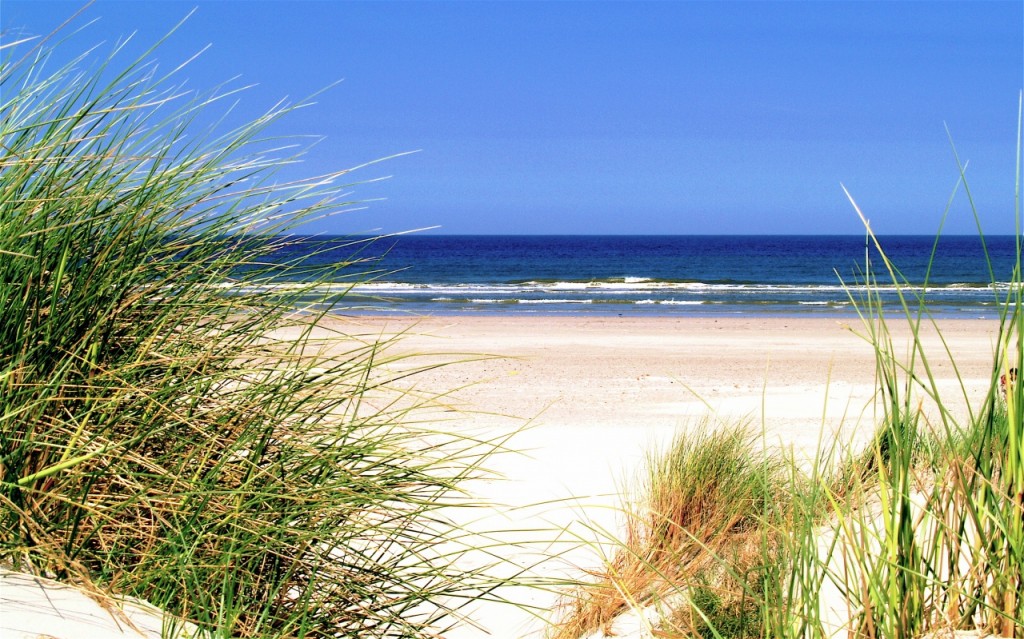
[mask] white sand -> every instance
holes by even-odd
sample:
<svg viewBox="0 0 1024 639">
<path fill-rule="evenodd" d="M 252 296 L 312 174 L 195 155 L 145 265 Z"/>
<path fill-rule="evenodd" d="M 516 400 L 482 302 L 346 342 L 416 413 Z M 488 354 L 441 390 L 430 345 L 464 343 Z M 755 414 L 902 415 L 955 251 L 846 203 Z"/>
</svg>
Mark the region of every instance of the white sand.
<svg viewBox="0 0 1024 639">
<path fill-rule="evenodd" d="M 124 598 L 116 599 L 52 580 L 0 569 L 0 639 L 153 639 L 190 638 L 196 634 L 196 629 L 189 624 L 165 618 L 161 611 L 144 602 Z"/>
<path fill-rule="evenodd" d="M 701 426 L 702 418 L 710 415 L 726 421 L 749 419 L 770 445 L 784 447 L 806 460 L 821 442 L 828 446 L 838 437 L 845 447 L 864 443 L 880 417 L 875 400 L 875 362 L 873 349 L 850 329 L 863 331 L 857 323 L 815 318 L 646 318 L 447 317 L 426 319 L 360 318 L 348 329 L 386 333 L 407 331 L 396 350 L 423 355 L 419 362 L 465 360 L 461 354 L 491 354 L 499 357 L 448 365 L 411 378 L 409 384 L 426 393 L 460 389 L 446 399 L 463 416 L 445 427 L 480 429 L 490 433 L 508 432 L 531 420 L 530 426 L 509 444 L 526 455 L 501 455 L 490 463 L 508 479 L 474 486 L 481 496 L 506 506 L 503 512 L 482 523 L 496 527 L 566 529 L 565 542 L 602 539 L 594 530 L 616 530 L 621 490 L 636 477 L 646 453 L 666 443 L 678 431 Z M 926 354 L 933 375 L 940 380 L 941 396 L 961 415 L 966 411 L 961 382 L 975 405 L 989 385 L 997 324 L 980 320 L 943 321 L 941 328 L 956 368 L 932 331 L 925 331 Z M 483 628 L 467 626 L 448 635 L 452 638 L 541 636 L 541 623 L 512 608 L 487 603 L 472 616 Z M 555 576 L 572 566 L 586 568 L 600 565 L 600 553 L 591 545 L 568 550 L 563 563 L 547 562 L 538 573 Z M 525 564 L 548 547 L 528 544 L 509 555 Z M 528 602 L 550 610 L 554 597 L 532 592 L 520 593 Z M 896 349 L 907 350 L 906 329 L 894 323 Z M 924 404 L 924 415 L 934 420 L 937 415 Z M 453 413 L 438 413 L 438 419 L 452 419 Z M 533 537 L 550 538 L 551 532 Z"/>
<path fill-rule="evenodd" d="M 828 319 L 694 318 L 460 317 L 418 319 L 366 317 L 331 321 L 344 332 L 374 336 L 406 332 L 391 353 L 414 353 L 420 356 L 390 364 L 396 370 L 431 362 L 463 361 L 407 378 L 405 385 L 425 394 L 447 393 L 442 407 L 427 416 L 441 427 L 499 435 L 531 425 L 512 439 L 510 446 L 524 454 L 501 454 L 490 465 L 507 480 L 478 482 L 471 487 L 482 497 L 504 506 L 483 516 L 480 527 L 544 529 L 540 534 L 516 533 L 521 548 L 507 551 L 506 557 L 527 565 L 549 549 L 565 551 L 564 562 L 549 561 L 535 571 L 546 577 L 601 563 L 594 546 L 577 547 L 579 540 L 601 540 L 595 530 L 616 528 L 620 490 L 634 478 L 646 452 L 666 442 L 674 433 L 699 426 L 702 417 L 711 414 L 729 420 L 749 418 L 769 441 L 805 456 L 814 451 L 820 438 L 864 441 L 876 424 L 874 358 L 871 348 L 848 329 L 862 327 Z M 979 320 L 944 321 L 941 328 L 969 396 L 975 398 L 986 388 L 992 365 L 996 323 Z M 13 606 L 17 594 L 12 581 L 4 580 L 0 602 L 0 637 L 18 637 L 22 627 L 40 635 L 78 639 L 114 635 L 122 626 L 113 620 L 102 630 L 78 626 L 76 632 L 63 628 L 59 606 L 40 603 L 27 623 L 28 609 Z M 498 604 L 481 604 L 470 612 L 475 623 L 449 633 L 448 638 L 541 636 L 542 624 L 521 610 Z M 957 374 L 939 341 L 930 336 L 928 352 L 932 374 L 942 380 L 945 401 L 958 395 Z M 530 591 L 504 593 L 550 611 L 555 599 L 552 595 Z M 564 544 L 551 548 L 530 539 L 551 539 L 553 529 L 565 529 Z M 905 349 L 906 340 L 899 338 L 896 347 Z"/>
</svg>

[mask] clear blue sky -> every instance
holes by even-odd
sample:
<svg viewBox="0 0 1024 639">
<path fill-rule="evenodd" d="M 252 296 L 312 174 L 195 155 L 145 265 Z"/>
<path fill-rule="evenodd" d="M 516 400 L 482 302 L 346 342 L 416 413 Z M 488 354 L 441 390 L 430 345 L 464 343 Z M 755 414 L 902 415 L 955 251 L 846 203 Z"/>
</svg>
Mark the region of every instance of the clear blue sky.
<svg viewBox="0 0 1024 639">
<path fill-rule="evenodd" d="M 1018 97 L 1024 83 L 1024 2 L 526 2 L 128 1 L 98 0 L 75 24 L 99 18 L 64 45 L 75 49 L 135 32 L 138 43 L 152 43 L 193 8 L 198 10 L 157 54 L 163 68 L 170 69 L 209 43 L 213 46 L 184 71 L 191 88 L 208 89 L 234 76 L 258 86 L 243 95 L 243 106 L 255 113 L 285 96 L 301 98 L 340 79 L 341 83 L 276 127 L 279 133 L 326 135 L 307 157 L 304 172 L 318 173 L 413 149 L 420 152 L 360 170 L 363 178 L 391 175 L 387 181 L 355 187 L 355 197 L 386 199 L 314 230 L 343 233 L 374 229 L 389 231 L 437 225 L 446 233 L 861 233 L 861 225 L 839 186 L 845 183 L 880 233 L 933 233 L 958 177 L 943 123 L 951 130 L 988 233 L 1012 232 Z M 0 0 L 0 24 L 9 39 L 16 28 L 44 35 L 80 7 L 82 2 Z M 947 228 L 952 232 L 973 232 L 973 222 L 961 196 Z"/>
</svg>

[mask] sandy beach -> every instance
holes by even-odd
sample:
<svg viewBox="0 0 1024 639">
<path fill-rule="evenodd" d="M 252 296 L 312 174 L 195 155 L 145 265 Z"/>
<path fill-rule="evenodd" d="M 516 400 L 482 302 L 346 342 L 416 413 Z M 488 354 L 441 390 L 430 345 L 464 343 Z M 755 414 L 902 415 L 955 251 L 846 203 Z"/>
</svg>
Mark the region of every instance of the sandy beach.
<svg viewBox="0 0 1024 639">
<path fill-rule="evenodd" d="M 389 351 L 418 355 L 407 366 L 443 361 L 452 363 L 412 377 L 408 383 L 422 390 L 449 393 L 450 407 L 471 413 L 473 423 L 499 422 L 505 419 L 531 420 L 550 435 L 569 429 L 662 431 L 685 427 L 710 414 L 733 420 L 746 418 L 780 442 L 800 446 L 817 441 L 821 426 L 853 428 L 874 425 L 875 359 L 873 349 L 862 336 L 865 327 L 856 319 L 739 317 L 733 318 L 677 318 L 453 316 L 415 319 L 362 317 L 344 321 L 340 330 L 402 337 Z M 958 375 L 969 393 L 986 389 L 990 374 L 998 324 L 988 320 L 947 320 L 940 323 L 942 342 L 931 327 L 921 329 L 929 367 L 941 386 L 959 390 Z M 891 323 L 896 353 L 907 354 L 907 327 L 895 321 Z M 944 395 L 945 401 L 955 400 L 958 393 Z"/>
<path fill-rule="evenodd" d="M 508 442 L 517 453 L 498 455 L 488 464 L 505 478 L 472 486 L 477 495 L 500 505 L 490 518 L 483 518 L 477 525 L 565 531 L 562 562 L 547 562 L 537 571 L 545 577 L 599 566 L 602 531 L 614 532 L 620 519 L 617 509 L 641 467 L 645 455 L 663 445 L 676 433 L 716 422 L 749 421 L 769 446 L 781 447 L 806 460 L 820 445 L 860 446 L 868 439 L 880 415 L 875 400 L 875 364 L 873 348 L 856 333 L 865 330 L 857 320 L 747 317 L 727 318 L 502 317 L 453 316 L 415 319 L 363 317 L 342 321 L 340 330 L 371 335 L 404 334 L 390 351 L 417 355 L 392 365 L 398 369 L 442 361 L 455 363 L 415 375 L 402 382 L 424 394 L 446 393 L 434 418 L 443 428 L 466 428 L 492 435 L 524 428 Z M 923 331 L 928 363 L 944 398 L 957 416 L 967 414 L 961 383 L 976 407 L 989 382 L 998 324 L 983 320 L 952 320 L 941 322 L 942 343 L 931 328 Z M 464 627 L 448 637 L 538 637 L 540 625 L 520 611 L 488 603 L 471 615 L 481 627 Z M 531 546 L 524 535 L 517 559 L 524 566 L 548 547 Z M 899 354 L 907 350 L 906 326 L 893 321 L 894 347 Z M 539 593 L 521 593 L 527 602 L 549 610 L 554 599 Z M 936 412 L 923 402 L 923 416 L 937 426 Z M 550 531 L 534 536 L 550 540 Z"/>
<path fill-rule="evenodd" d="M 1024 2 L 156 2 L 0 0 L 0 590 L 0 639 L 249 639 L 422 637 L 429 639 L 679 639 L 695 636 L 845 639 L 1024 639 L 1024 237 L 1021 222 Z M 911 309 L 943 319 L 907 320 Z"/>
<path fill-rule="evenodd" d="M 494 505 L 454 516 L 476 531 L 490 533 L 509 545 L 499 547 L 506 573 L 517 566 L 542 579 L 575 576 L 600 566 L 622 521 L 621 506 L 634 487 L 645 457 L 679 432 L 745 420 L 762 435 L 765 444 L 807 459 L 819 445 L 859 446 L 871 435 L 877 420 L 874 350 L 857 334 L 864 326 L 838 319 L 741 317 L 729 318 L 511 317 L 460 316 L 427 318 L 359 317 L 324 319 L 322 336 L 345 334 L 371 342 L 400 335 L 384 352 L 387 369 L 401 378 L 392 386 L 411 396 L 430 398 L 431 407 L 413 414 L 436 430 L 468 432 L 486 439 L 508 437 L 508 452 L 497 453 L 486 464 L 497 475 L 468 484 L 473 499 Z M 943 398 L 960 419 L 970 403 L 977 406 L 989 382 L 998 324 L 987 320 L 942 321 L 940 341 L 933 329 L 923 331 L 928 363 Z M 53 592 L 28 582 L 16 587 L 17 575 L 4 575 L 1 599 L 11 612 L 0 625 L 0 635 L 18 636 L 22 627 L 66 637 L 84 630 L 82 618 L 102 629 L 81 636 L 158 636 L 127 627 L 82 594 L 70 593 L 56 605 Z M 558 595 L 533 589 L 505 589 L 497 594 L 534 608 L 534 613 L 503 603 L 477 602 L 465 609 L 466 622 L 444 635 L 447 639 L 538 639 L 544 636 L 544 619 L 556 614 Z M 906 350 L 907 327 L 893 322 L 894 348 Z M 924 424 L 937 424 L 934 408 L 923 401 Z M 384 405 L 395 397 L 386 393 L 374 398 Z M 466 562 L 491 562 L 491 556 L 466 558 Z M 139 617 L 159 627 L 159 615 Z M 423 371 L 403 378 L 402 373 L 426 367 Z M 626 628 L 621 636 L 642 637 Z"/>
</svg>

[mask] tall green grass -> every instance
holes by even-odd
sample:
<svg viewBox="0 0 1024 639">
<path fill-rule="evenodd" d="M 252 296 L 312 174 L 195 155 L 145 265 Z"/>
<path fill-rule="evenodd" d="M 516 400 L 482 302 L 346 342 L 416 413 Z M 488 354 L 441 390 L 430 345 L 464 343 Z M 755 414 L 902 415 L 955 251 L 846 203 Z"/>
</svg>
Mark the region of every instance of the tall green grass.
<svg viewBox="0 0 1024 639">
<path fill-rule="evenodd" d="M 220 636 L 301 637 L 426 636 L 456 622 L 461 606 L 498 586 L 477 557 L 471 569 L 459 561 L 467 551 L 490 552 L 449 520 L 450 507 L 472 504 L 458 489 L 463 480 L 482 474 L 480 465 L 497 443 L 432 431 L 414 416 L 431 398 L 391 393 L 389 342 L 374 335 L 346 334 L 345 323 L 322 321 L 329 304 L 309 304 L 326 281 L 356 282 L 373 275 L 372 249 L 353 242 L 352 259 L 313 270 L 301 263 L 271 266 L 268 255 L 293 241 L 288 234 L 307 221 L 348 211 L 348 170 L 282 183 L 277 172 L 302 156 L 270 134 L 274 123 L 305 104 L 278 104 L 253 121 L 229 130 L 206 126 L 232 90 L 192 95 L 151 62 L 150 52 L 126 62 L 119 46 L 104 58 L 95 49 L 63 65 L 55 47 L 22 40 L 0 51 L 0 564 L 90 583 L 115 592 L 141 597 Z"/>
<path fill-rule="evenodd" d="M 882 305 L 870 297 L 859 309 L 868 343 L 875 353 L 884 419 L 863 468 L 871 469 L 870 482 L 861 483 L 858 498 L 877 500 L 877 511 L 849 511 L 836 504 L 837 534 L 843 541 L 845 572 L 839 585 L 852 604 L 857 634 L 874 637 L 915 636 L 938 629 L 976 629 L 1006 637 L 1024 635 L 1024 496 L 1021 444 L 1024 427 L 1020 411 L 1021 384 L 1011 384 L 1004 393 L 998 381 L 1023 360 L 1022 343 L 1020 244 L 1008 294 L 1002 297 L 990 262 L 994 300 L 1001 312 L 988 393 L 964 415 L 954 415 L 943 395 L 930 363 L 933 357 L 922 338 L 922 326 L 932 327 L 941 339 L 941 325 L 930 315 L 923 294 L 915 295 L 865 221 L 869 238 L 880 255 L 885 275 L 900 294 L 901 307 L 896 315 L 909 327 L 909 357 L 898 354 Z M 1020 216 L 1020 137 L 1019 133 L 1015 203 L 1018 237 Z M 962 164 L 957 160 L 963 187 L 978 220 Z M 932 420 L 923 420 L 920 405 L 926 402 L 934 407 Z"/>
<path fill-rule="evenodd" d="M 605 569 L 596 573 L 592 584 L 575 592 L 560 637 L 579 637 L 597 629 L 610 629 L 616 617 L 628 612 L 641 619 L 648 635 L 662 637 L 855 637 L 886 639 L 929 636 L 941 631 L 965 631 L 1004 637 L 1024 637 L 1024 395 L 1020 381 L 1002 390 L 1000 380 L 1024 362 L 1024 312 L 1020 251 L 1021 136 L 1019 128 L 1014 200 L 1018 252 L 1008 291 L 997 285 L 1007 274 L 996 274 L 989 260 L 994 304 L 1001 310 L 987 393 L 980 397 L 969 394 L 943 337 L 941 322 L 930 315 L 924 285 L 907 281 L 861 214 L 877 262 L 867 261 L 849 296 L 861 321 L 860 335 L 875 359 L 876 398 L 881 409 L 880 422 L 866 450 L 849 449 L 834 441 L 823 445 L 808 474 L 792 460 L 769 457 L 749 445 L 722 448 L 736 437 L 730 429 L 690 436 L 650 463 L 639 516 L 633 516 Z M 741 522 L 759 550 L 752 555 L 729 547 L 733 526 Z M 934 373 L 935 361 L 949 361 L 960 387 L 953 398 Z M 896 287 L 899 307 L 885 308 L 878 293 L 880 286 Z M 978 219 L 963 165 L 957 157 L 961 189 Z M 704 519 L 718 512 L 728 514 L 710 533 Z M 702 515 L 680 517 L 679 502 Z"/>
</svg>

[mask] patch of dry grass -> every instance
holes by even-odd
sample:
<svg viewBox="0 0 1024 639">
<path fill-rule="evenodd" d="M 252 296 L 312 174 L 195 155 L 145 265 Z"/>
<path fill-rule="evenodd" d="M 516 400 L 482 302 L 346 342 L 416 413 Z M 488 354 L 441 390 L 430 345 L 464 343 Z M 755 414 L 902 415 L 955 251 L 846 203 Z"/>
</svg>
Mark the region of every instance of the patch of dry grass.
<svg viewBox="0 0 1024 639">
<path fill-rule="evenodd" d="M 714 600 L 720 611 L 746 607 L 751 600 L 746 588 L 765 561 L 764 517 L 775 518 L 784 494 L 779 462 L 758 455 L 750 429 L 742 426 L 721 428 L 706 422 L 695 434 L 678 435 L 666 452 L 649 457 L 646 478 L 636 503 L 627 510 L 624 537 L 602 570 L 593 574 L 593 581 L 572 594 L 567 601 L 568 612 L 554 636 L 558 638 L 580 637 L 593 630 L 610 628 L 611 622 L 621 613 L 668 600 L 675 613 L 665 620 L 681 634 L 706 626 L 698 599 Z"/>
</svg>

